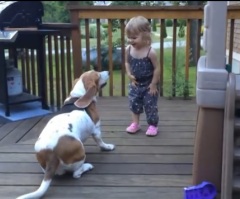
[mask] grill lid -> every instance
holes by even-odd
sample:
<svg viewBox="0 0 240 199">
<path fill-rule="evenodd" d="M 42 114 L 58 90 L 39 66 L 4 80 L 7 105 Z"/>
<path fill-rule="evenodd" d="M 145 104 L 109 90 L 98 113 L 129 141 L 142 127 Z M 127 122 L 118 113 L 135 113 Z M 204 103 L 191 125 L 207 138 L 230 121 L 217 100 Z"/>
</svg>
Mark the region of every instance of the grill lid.
<svg viewBox="0 0 240 199">
<path fill-rule="evenodd" d="M 42 18 L 44 14 L 44 12 L 43 5 L 41 1 L 0 1 L 0 29 L 2 30 L 6 27 L 14 28 L 31 27 L 38 27 L 42 22 Z"/>
</svg>

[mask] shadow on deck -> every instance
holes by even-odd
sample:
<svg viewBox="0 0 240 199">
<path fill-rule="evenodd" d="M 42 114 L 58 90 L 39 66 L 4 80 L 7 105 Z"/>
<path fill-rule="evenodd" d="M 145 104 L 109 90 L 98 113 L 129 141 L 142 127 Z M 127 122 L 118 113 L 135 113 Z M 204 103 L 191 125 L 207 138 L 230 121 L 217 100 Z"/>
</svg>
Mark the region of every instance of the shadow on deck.
<svg viewBox="0 0 240 199">
<path fill-rule="evenodd" d="M 141 118 L 142 131 L 135 135 L 130 135 L 125 133 L 125 129 L 130 122 L 130 114 L 126 97 L 103 97 L 98 99 L 98 108 L 101 116 L 103 137 L 105 141 L 116 144 L 116 149 L 112 152 L 101 152 L 91 138 L 85 143 L 87 155 L 87 161 L 95 165 L 93 170 L 85 174 L 79 179 L 74 179 L 70 176 L 55 177 L 51 186 L 44 198 L 69 198 L 73 199 L 77 198 L 86 199 L 129 199 L 133 198 L 144 199 L 160 198 L 163 199 L 183 199 L 183 187 L 191 185 L 193 153 L 193 149 L 197 111 L 195 100 L 167 100 L 160 97 L 159 104 L 159 111 L 160 119 L 159 128 L 160 132 L 158 136 L 154 138 L 144 136 L 147 126 L 144 114 Z M 15 198 L 20 195 L 34 190 L 40 185 L 43 175 L 41 170 L 36 161 L 33 146 L 36 139 L 46 123 L 53 115 L 49 115 L 44 117 L 38 117 L 20 121 L 8 123 L 0 127 L 0 193 L 1 199 L 10 199 Z"/>
</svg>

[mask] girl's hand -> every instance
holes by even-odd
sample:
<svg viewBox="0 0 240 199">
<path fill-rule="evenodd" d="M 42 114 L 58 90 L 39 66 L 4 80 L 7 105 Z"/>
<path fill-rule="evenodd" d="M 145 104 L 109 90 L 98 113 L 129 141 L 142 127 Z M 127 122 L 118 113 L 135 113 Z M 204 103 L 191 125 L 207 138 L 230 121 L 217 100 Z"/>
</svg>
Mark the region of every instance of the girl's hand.
<svg viewBox="0 0 240 199">
<path fill-rule="evenodd" d="M 156 95 L 158 93 L 157 84 L 153 84 L 151 83 L 148 88 L 149 88 L 149 93 L 152 95 Z"/>
<path fill-rule="evenodd" d="M 137 79 L 132 75 L 131 74 L 129 75 L 128 76 L 131 81 L 131 83 L 134 87 L 135 86 L 139 83 L 135 80 Z"/>
</svg>

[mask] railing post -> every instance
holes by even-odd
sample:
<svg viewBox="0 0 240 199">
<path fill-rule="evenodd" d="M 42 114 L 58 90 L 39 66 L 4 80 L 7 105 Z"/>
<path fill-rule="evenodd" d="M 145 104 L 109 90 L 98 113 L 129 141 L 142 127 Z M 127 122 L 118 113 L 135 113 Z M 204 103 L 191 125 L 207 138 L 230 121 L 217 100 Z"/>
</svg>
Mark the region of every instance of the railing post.
<svg viewBox="0 0 240 199">
<path fill-rule="evenodd" d="M 72 47 L 73 59 L 74 79 L 79 77 L 82 73 L 82 66 L 81 43 L 81 37 L 79 23 L 78 11 L 72 10 L 71 12 L 70 10 L 71 22 L 73 24 L 77 24 L 77 27 L 79 28 L 74 28 L 72 31 Z"/>
</svg>

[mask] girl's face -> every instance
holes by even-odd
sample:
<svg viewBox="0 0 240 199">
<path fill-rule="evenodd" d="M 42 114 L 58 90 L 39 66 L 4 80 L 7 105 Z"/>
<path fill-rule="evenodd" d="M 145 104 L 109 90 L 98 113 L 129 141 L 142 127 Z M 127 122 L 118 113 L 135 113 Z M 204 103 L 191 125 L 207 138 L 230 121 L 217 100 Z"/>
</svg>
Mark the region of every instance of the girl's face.
<svg viewBox="0 0 240 199">
<path fill-rule="evenodd" d="M 136 34 L 132 35 L 127 35 L 127 39 L 128 43 L 134 47 L 135 48 L 141 48 L 143 44 L 142 35 L 140 34 Z"/>
</svg>

